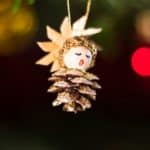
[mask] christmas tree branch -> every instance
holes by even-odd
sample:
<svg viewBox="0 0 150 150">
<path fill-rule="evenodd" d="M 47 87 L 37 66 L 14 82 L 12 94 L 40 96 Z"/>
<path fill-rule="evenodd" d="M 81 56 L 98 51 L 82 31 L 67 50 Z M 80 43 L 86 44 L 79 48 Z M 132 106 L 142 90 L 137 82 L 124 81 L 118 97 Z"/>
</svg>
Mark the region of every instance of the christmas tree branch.
<svg viewBox="0 0 150 150">
<path fill-rule="evenodd" d="M 27 0 L 29 5 L 31 5 L 35 3 L 35 0 Z"/>
<path fill-rule="evenodd" d="M 14 0 L 13 8 L 12 9 L 13 13 L 16 13 L 19 9 L 21 5 L 22 0 Z M 31 5 L 35 3 L 35 0 L 27 0 L 27 2 L 30 6 Z"/>
<path fill-rule="evenodd" d="M 13 8 L 12 9 L 13 13 L 16 13 L 20 7 L 21 3 L 21 0 L 14 0 Z"/>
</svg>

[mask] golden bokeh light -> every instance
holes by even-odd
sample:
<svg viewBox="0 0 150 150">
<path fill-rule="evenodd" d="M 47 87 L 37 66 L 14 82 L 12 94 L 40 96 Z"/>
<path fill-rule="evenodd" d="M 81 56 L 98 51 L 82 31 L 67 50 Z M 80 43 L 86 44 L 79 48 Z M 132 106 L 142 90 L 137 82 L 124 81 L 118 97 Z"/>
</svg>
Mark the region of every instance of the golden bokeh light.
<svg viewBox="0 0 150 150">
<path fill-rule="evenodd" d="M 150 44 L 150 10 L 146 10 L 142 12 L 137 15 L 136 20 L 136 29 L 137 33 L 140 37 L 142 40 L 142 41 L 146 42 Z"/>
<path fill-rule="evenodd" d="M 33 12 L 30 11 L 24 8 L 22 8 L 17 15 L 14 15 L 13 19 L 13 23 L 12 21 L 11 26 L 9 26 L 10 31 L 14 33 L 14 34 L 18 34 L 25 35 L 29 33 L 31 33 L 31 30 L 32 32 L 35 26 L 35 23 L 33 19 L 34 19 L 35 16 L 34 16 Z"/>
<path fill-rule="evenodd" d="M 33 38 L 37 30 L 38 24 L 37 18 L 35 13 L 33 9 L 31 7 L 23 6 L 25 7 L 21 7 L 16 14 L 13 13 L 11 9 L 8 11 L 4 13 L 0 13 L 0 55 L 9 55 L 13 54 L 17 52 L 18 54 L 21 50 L 25 49 L 30 42 Z M 5 4 L 4 6 L 7 4 L 3 3 Z M 7 3 L 7 0 L 6 1 Z"/>
<path fill-rule="evenodd" d="M 0 0 L 0 13 L 3 13 L 11 9 L 11 8 L 13 4 L 13 0 Z"/>
</svg>

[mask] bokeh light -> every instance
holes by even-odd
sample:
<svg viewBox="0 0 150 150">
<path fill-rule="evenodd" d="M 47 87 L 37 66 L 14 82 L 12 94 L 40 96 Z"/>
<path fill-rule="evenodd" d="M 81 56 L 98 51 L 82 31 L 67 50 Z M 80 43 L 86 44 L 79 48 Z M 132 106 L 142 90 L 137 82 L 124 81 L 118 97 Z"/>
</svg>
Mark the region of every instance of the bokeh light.
<svg viewBox="0 0 150 150">
<path fill-rule="evenodd" d="M 141 76 L 145 77 L 150 76 L 150 48 L 148 47 L 140 47 L 142 48 L 138 48 L 134 53 L 132 56 L 132 61 L 131 59 L 132 65 L 132 67 L 135 72 Z"/>
<path fill-rule="evenodd" d="M 13 0 L 0 0 L 0 13 L 3 13 L 11 9 L 11 8 L 13 4 Z"/>
<path fill-rule="evenodd" d="M 38 24 L 37 18 L 35 13 L 32 7 L 28 7 L 24 5 L 18 10 L 18 12 L 14 14 L 12 11 L 12 9 L 7 10 L 5 13 L 1 13 L 1 10 L 0 13 L 0 34 L 1 32 L 0 41 L 0 55 L 9 55 L 20 52 L 30 43 L 34 36 L 37 30 Z M 8 6 L 11 4 L 11 0 L 10 1 L 6 0 L 6 2 L 0 3 L 0 11 L 1 9 L 3 4 L 6 9 L 7 9 L 7 4 Z"/>
<path fill-rule="evenodd" d="M 150 44 L 150 10 L 146 10 L 141 12 L 137 15 L 136 20 L 136 29 L 137 33 L 140 37 L 142 40 L 143 41 Z"/>
</svg>

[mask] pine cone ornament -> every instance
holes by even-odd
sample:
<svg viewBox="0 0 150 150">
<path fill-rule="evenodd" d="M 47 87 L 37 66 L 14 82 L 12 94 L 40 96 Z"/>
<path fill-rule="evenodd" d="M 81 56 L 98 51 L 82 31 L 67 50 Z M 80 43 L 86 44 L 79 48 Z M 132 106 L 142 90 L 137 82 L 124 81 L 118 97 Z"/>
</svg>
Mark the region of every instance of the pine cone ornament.
<svg viewBox="0 0 150 150">
<path fill-rule="evenodd" d="M 63 105 L 63 109 L 64 111 L 77 113 L 79 111 L 84 111 L 87 109 L 91 108 L 91 100 L 95 100 L 96 98 L 96 89 L 100 89 L 101 87 L 97 82 L 98 79 L 99 81 L 99 78 L 93 74 L 85 72 L 75 69 L 66 69 L 64 68 L 52 74 L 52 77 L 49 78 L 49 82 L 50 81 L 54 82 L 52 86 L 51 85 L 47 92 L 54 92 L 58 93 L 57 99 L 53 101 L 52 105 L 55 106 Z"/>
<path fill-rule="evenodd" d="M 49 93 L 53 92 L 57 93 L 57 97 L 52 104 L 54 107 L 58 106 L 63 105 L 63 109 L 64 111 L 77 113 L 79 111 L 83 111 L 87 109 L 91 108 L 91 101 L 96 99 L 96 90 L 102 88 L 98 83 L 99 78 L 95 75 L 86 71 L 94 66 L 96 57 L 98 52 L 101 48 L 92 41 L 88 37 L 101 32 L 103 30 L 100 28 L 91 28 L 85 29 L 90 9 L 91 1 L 92 0 L 88 0 L 87 9 L 85 15 L 80 18 L 71 25 L 70 13 L 68 13 L 68 17 L 65 17 L 60 27 L 60 33 L 47 25 L 47 36 L 52 41 L 42 42 L 38 42 L 39 47 L 48 54 L 36 62 L 36 64 L 45 65 L 50 65 L 51 63 L 51 68 L 50 72 L 52 73 L 49 79 L 50 82 L 53 83 L 48 90 Z M 66 1 L 69 2 L 69 0 Z"/>
</svg>

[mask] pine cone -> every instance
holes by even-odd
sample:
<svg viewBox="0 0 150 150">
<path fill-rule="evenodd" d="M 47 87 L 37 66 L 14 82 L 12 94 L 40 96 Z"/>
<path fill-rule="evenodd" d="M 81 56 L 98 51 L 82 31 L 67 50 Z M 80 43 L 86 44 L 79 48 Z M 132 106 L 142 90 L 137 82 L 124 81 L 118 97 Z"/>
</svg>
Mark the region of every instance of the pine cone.
<svg viewBox="0 0 150 150">
<path fill-rule="evenodd" d="M 77 113 L 79 111 L 84 111 L 87 109 L 91 108 L 91 102 L 89 101 L 97 99 L 96 98 L 96 89 L 100 89 L 101 87 L 96 81 L 100 79 L 96 76 L 90 73 L 79 71 L 81 70 L 69 69 L 62 69 L 52 74 L 52 77 L 49 78 L 49 82 L 50 81 L 54 82 L 52 86 L 48 89 L 48 92 L 57 92 L 58 94 L 57 98 L 53 101 L 52 105 L 55 106 L 63 105 L 63 109 L 64 111 Z"/>
</svg>

